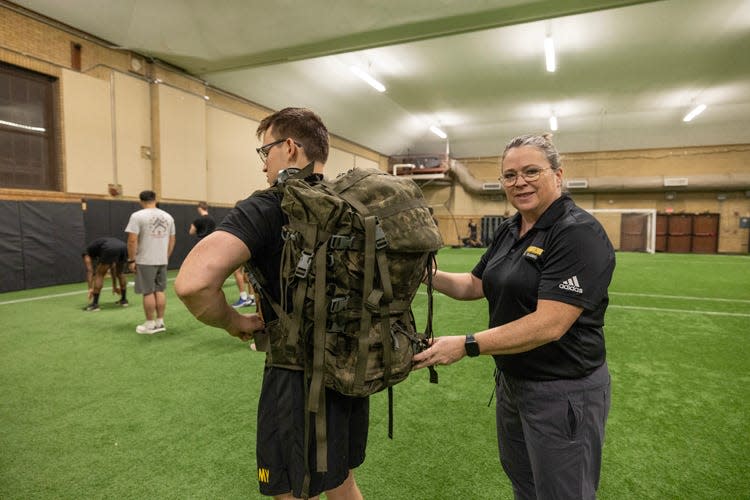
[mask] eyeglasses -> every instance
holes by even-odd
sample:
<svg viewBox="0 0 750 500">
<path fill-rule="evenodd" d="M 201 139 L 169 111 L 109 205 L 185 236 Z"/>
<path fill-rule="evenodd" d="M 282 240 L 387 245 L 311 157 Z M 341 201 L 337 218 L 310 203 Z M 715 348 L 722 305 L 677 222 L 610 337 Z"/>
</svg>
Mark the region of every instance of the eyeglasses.
<svg viewBox="0 0 750 500">
<path fill-rule="evenodd" d="M 544 170 L 551 169 L 548 167 L 541 167 L 531 166 L 524 169 L 519 173 L 512 171 L 506 172 L 502 174 L 499 180 L 507 187 L 513 187 L 517 182 L 519 176 L 528 182 L 532 182 L 538 180 Z"/>
<path fill-rule="evenodd" d="M 284 143 L 288 138 L 284 138 L 264 145 L 256 149 L 256 151 L 260 157 L 263 163 L 266 163 L 269 153 L 271 148 L 277 145 Z M 298 143 L 297 141 L 293 141 L 296 146 L 302 148 L 302 144 Z"/>
</svg>

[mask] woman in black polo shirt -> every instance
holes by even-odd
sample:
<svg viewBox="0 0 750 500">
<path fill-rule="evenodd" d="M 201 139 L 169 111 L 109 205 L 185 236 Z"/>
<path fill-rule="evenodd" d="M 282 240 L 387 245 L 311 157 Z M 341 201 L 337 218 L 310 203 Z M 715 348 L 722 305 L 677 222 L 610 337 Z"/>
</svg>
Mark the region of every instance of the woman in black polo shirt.
<svg viewBox="0 0 750 500">
<path fill-rule="evenodd" d="M 519 212 L 498 227 L 491 245 L 470 274 L 436 271 L 431 280 L 436 289 L 461 301 L 487 297 L 490 316 L 489 329 L 470 335 L 437 337 L 430 348 L 415 356 L 416 367 L 451 364 L 466 356 L 493 355 L 497 368 L 497 433 L 501 461 L 518 499 L 535 498 L 575 499 L 595 498 L 599 480 L 604 430 L 610 403 L 610 378 L 605 359 L 603 323 L 608 300 L 607 290 L 615 265 L 614 249 L 601 225 L 562 191 L 562 171 L 559 155 L 548 136 L 524 136 L 514 138 L 503 152 L 501 177 L 508 199 Z"/>
</svg>

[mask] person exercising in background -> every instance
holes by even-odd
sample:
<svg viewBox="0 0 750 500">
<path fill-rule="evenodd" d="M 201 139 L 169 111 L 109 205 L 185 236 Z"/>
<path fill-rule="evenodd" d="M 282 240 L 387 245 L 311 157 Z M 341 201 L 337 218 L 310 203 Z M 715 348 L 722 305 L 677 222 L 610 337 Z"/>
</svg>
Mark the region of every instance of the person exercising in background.
<svg viewBox="0 0 750 500">
<path fill-rule="evenodd" d="M 202 201 L 198 204 L 197 209 L 199 216 L 192 223 L 189 229 L 189 234 L 197 236 L 199 240 L 211 233 L 216 228 L 216 223 L 212 216 L 209 215 L 207 202 Z"/>
<path fill-rule="evenodd" d="M 126 297 L 127 289 L 127 280 L 124 275 L 127 259 L 127 244 L 118 239 L 110 237 L 103 237 L 92 241 L 86 248 L 82 256 L 86 271 L 88 287 L 88 304 L 83 311 L 92 312 L 100 310 L 99 303 L 100 294 L 103 287 L 104 279 L 109 271 L 112 275 L 113 293 L 120 294 L 120 298 L 115 304 L 125 307 L 129 305 Z"/>
</svg>

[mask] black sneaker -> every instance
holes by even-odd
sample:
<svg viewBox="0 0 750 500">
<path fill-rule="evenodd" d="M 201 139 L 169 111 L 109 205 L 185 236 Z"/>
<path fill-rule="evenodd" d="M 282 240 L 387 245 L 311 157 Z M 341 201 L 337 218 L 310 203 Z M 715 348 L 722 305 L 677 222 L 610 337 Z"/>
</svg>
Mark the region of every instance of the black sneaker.
<svg viewBox="0 0 750 500">
<path fill-rule="evenodd" d="M 128 307 L 129 305 L 127 299 L 121 299 L 117 301 L 114 303 L 122 307 Z"/>
<path fill-rule="evenodd" d="M 100 308 L 98 304 L 92 304 L 94 303 L 87 305 L 83 310 L 86 312 L 96 312 L 100 311 Z"/>
</svg>

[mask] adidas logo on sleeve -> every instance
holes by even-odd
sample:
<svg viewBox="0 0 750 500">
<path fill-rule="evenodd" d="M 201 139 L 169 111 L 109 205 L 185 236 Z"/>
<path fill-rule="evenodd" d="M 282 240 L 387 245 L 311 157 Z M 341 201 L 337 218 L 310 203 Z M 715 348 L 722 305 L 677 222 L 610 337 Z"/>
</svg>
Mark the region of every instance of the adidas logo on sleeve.
<svg viewBox="0 0 750 500">
<path fill-rule="evenodd" d="M 570 291 L 575 292 L 579 294 L 583 294 L 583 290 L 578 281 L 577 276 L 572 276 L 572 277 L 560 283 L 558 286 L 561 289 Z"/>
</svg>

